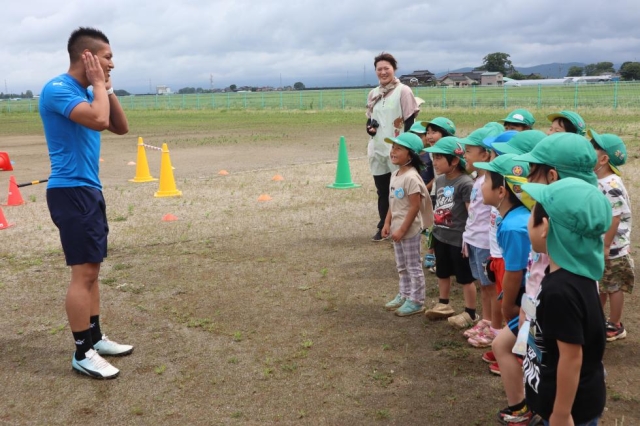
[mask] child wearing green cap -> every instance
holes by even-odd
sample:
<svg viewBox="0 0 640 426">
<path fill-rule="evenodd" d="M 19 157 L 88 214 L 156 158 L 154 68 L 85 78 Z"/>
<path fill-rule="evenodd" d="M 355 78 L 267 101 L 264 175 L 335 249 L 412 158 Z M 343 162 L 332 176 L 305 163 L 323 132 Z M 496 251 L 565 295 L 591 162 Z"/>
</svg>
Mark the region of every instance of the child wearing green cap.
<svg viewBox="0 0 640 426">
<path fill-rule="evenodd" d="M 596 186 L 597 180 L 592 170 L 596 162 L 596 156 L 586 138 L 567 132 L 549 135 L 534 144 L 530 152 L 518 155 L 514 159 L 529 162 L 530 168 L 526 181 L 541 184 L 550 184 L 563 178 L 574 177 Z M 523 384 L 523 373 L 520 363 L 514 354 L 522 355 L 526 354 L 526 335 L 517 334 L 518 340 L 513 333 L 504 332 L 494 341 L 493 348 L 499 363 L 490 366 L 490 371 L 499 370 L 507 398 L 508 406 L 500 411 L 497 415 L 504 421 L 518 422 L 530 419 L 533 414 L 525 401 L 525 390 Z M 549 264 L 549 258 L 545 253 L 537 251 L 533 248 L 529 254 L 527 265 L 525 285 L 525 294 L 522 299 L 521 306 L 536 300 L 545 271 Z M 533 318 L 521 308 L 520 317 L 521 330 L 529 330 L 528 322 Z M 526 151 L 524 143 L 521 148 Z"/>
<path fill-rule="evenodd" d="M 499 121 L 503 123 L 505 130 L 509 131 L 510 130 L 520 131 L 531 130 L 535 124 L 535 120 L 532 114 L 528 110 L 524 109 L 516 109 L 509 113 L 507 117 Z"/>
<path fill-rule="evenodd" d="M 621 321 L 624 302 L 624 292 L 631 294 L 634 286 L 634 272 L 633 261 L 629 254 L 632 220 L 629 196 L 620 176 L 619 166 L 626 164 L 626 147 L 621 138 L 613 134 L 599 134 L 590 128 L 588 135 L 597 153 L 598 160 L 594 171 L 598 178 L 599 189 L 605 194 L 611 205 L 613 218 L 611 226 L 604 236 L 604 247 L 605 269 L 603 277 L 599 282 L 600 288 L 600 296 L 603 308 L 609 299 L 609 320 L 607 324 L 607 342 L 625 338 L 627 333 Z"/>
<path fill-rule="evenodd" d="M 528 224 L 528 230 L 534 251 L 549 254 L 549 269 L 542 281 L 536 302 L 523 307 L 532 319 L 531 333 L 523 365 L 527 401 L 533 410 L 544 419 L 545 424 L 558 425 L 597 425 L 605 406 L 606 394 L 603 358 L 605 347 L 605 323 L 596 284 L 604 272 L 602 235 L 609 229 L 612 219 L 611 207 L 606 197 L 594 186 L 581 180 L 569 177 L 547 185 L 528 183 L 521 188 L 537 201 Z"/>
<path fill-rule="evenodd" d="M 549 114 L 547 117 L 551 124 L 548 134 L 560 133 L 564 132 L 573 133 L 580 135 L 584 135 L 586 130 L 586 126 L 584 121 L 578 113 L 571 111 L 564 110 L 557 113 Z"/>
<path fill-rule="evenodd" d="M 433 146 L 424 150 L 433 154 L 434 170 L 442 176 L 437 177 L 435 184 L 437 198 L 434 214 L 434 224 L 432 232 L 432 238 L 436 259 L 436 275 L 438 279 L 439 293 L 439 302 L 425 313 L 430 320 L 449 318 L 456 313 L 449 304 L 449 298 L 452 274 L 456 276 L 456 281 L 463 286 L 465 309 L 461 318 L 466 320 L 464 326 L 472 325 L 477 321 L 476 310 L 476 290 L 473 284 L 474 279 L 468 261 L 462 254 L 462 237 L 468 215 L 468 209 L 473 183 L 472 178 L 465 173 L 466 162 L 463 157 L 464 151 L 457 137 L 444 137 Z"/>
<path fill-rule="evenodd" d="M 440 139 L 447 136 L 455 136 L 456 132 L 456 127 L 452 120 L 445 117 L 436 117 L 429 121 L 424 121 L 420 122 L 420 125 L 426 128 L 425 138 L 426 140 L 425 148 L 429 146 L 433 146 Z M 424 267 L 431 272 L 435 274 L 435 255 L 432 248 L 428 248 L 424 258 Z M 427 188 L 429 191 L 432 203 L 432 207 L 435 207 L 436 197 L 434 182 L 439 175 L 434 169 L 434 175 L 431 181 L 427 183 Z M 431 153 L 425 153 L 429 156 L 431 164 L 433 159 Z"/>
<path fill-rule="evenodd" d="M 486 270 L 486 266 L 491 255 L 491 236 L 487 231 L 491 226 L 491 206 L 484 204 L 481 187 L 485 179 L 485 170 L 476 168 L 474 163 L 487 162 L 491 161 L 491 151 L 485 143 L 487 139 L 494 137 L 502 132 L 503 126 L 497 123 L 489 123 L 481 128 L 475 130 L 468 136 L 461 140 L 465 148 L 465 158 L 468 173 L 476 172 L 477 176 L 474 181 L 469 208 L 469 214 L 463 235 L 463 254 L 468 258 L 473 276 L 480 287 L 483 319 L 474 326 L 466 330 L 463 335 L 473 347 L 487 347 L 491 345 L 494 335 L 491 331 L 492 318 L 498 307 L 495 280 L 490 279 Z M 449 321 L 456 321 L 457 317 L 450 317 Z M 500 329 L 500 323 L 496 329 Z M 502 322 L 500 317 L 498 323 Z"/>
<path fill-rule="evenodd" d="M 424 312 L 425 285 L 421 262 L 420 248 L 421 230 L 431 225 L 433 215 L 426 187 L 419 173 L 424 165 L 420 159 L 419 154 L 423 148 L 423 143 L 417 135 L 407 132 L 393 138 L 386 138 L 385 142 L 392 144 L 390 152 L 390 161 L 400 169 L 392 173 L 389 191 L 389 209 L 381 233 L 383 238 L 390 237 L 393 241 L 397 269 L 399 276 L 399 292 L 393 299 L 385 305 L 385 309 L 392 311 L 398 316 L 408 316 Z"/>
</svg>

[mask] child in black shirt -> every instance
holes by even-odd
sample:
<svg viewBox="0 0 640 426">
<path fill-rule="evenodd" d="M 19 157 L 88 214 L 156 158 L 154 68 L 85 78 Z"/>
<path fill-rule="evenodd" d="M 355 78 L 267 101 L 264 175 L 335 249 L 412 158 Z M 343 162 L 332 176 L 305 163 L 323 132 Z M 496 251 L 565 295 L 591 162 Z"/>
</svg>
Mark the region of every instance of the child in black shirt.
<svg viewBox="0 0 640 426">
<path fill-rule="evenodd" d="M 604 269 L 603 244 L 602 236 L 610 226 L 612 219 L 610 206 L 606 198 L 596 187 L 576 178 L 564 178 L 549 185 L 525 184 L 521 188 L 537 201 L 531 215 L 528 227 L 533 251 L 548 254 L 550 261 L 548 273 L 542 281 L 537 301 L 522 307 L 532 318 L 531 334 L 523 366 L 524 370 L 527 404 L 545 420 L 545 424 L 558 425 L 596 425 L 604 409 L 606 396 L 603 362 L 606 334 L 604 316 L 601 309 L 596 281 L 602 277 Z"/>
</svg>

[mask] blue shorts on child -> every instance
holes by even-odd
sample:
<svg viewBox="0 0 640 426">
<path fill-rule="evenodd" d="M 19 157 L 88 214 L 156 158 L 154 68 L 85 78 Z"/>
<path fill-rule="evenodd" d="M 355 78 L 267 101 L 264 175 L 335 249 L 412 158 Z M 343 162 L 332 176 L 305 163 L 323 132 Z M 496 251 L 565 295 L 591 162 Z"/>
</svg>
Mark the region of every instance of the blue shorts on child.
<svg viewBox="0 0 640 426">
<path fill-rule="evenodd" d="M 486 270 L 486 265 L 490 256 L 490 250 L 488 249 L 479 248 L 470 244 L 467 244 L 468 252 L 468 259 L 471 271 L 474 279 L 479 280 L 482 286 L 486 286 L 496 284 L 489 280 Z"/>
</svg>

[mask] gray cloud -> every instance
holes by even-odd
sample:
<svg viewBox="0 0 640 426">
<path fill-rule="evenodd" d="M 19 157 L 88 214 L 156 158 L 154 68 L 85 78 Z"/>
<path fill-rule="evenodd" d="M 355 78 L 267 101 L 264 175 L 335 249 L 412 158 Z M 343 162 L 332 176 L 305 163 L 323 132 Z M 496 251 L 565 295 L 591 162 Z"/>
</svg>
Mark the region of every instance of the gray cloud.
<svg viewBox="0 0 640 426">
<path fill-rule="evenodd" d="M 128 1 L 92 2 L 73 0 L 61 4 L 40 0 L 27 0 L 3 5 L 3 25 L 0 30 L 0 84 L 6 80 L 10 91 L 19 92 L 29 89 L 37 93 L 46 80 L 67 70 L 66 41 L 71 31 L 78 26 L 94 26 L 103 30 L 111 40 L 116 68 L 112 76 L 117 87 L 134 92 L 148 91 L 149 85 L 166 84 L 176 89 L 186 86 L 209 87 L 209 76 L 213 75 L 215 88 L 231 84 L 278 85 L 282 74 L 283 85 L 301 81 L 309 85 L 375 83 L 372 60 L 379 51 L 389 51 L 398 58 L 401 73 L 427 68 L 434 72 L 479 65 L 486 54 L 498 51 L 509 53 L 516 67 L 555 62 L 636 61 L 640 46 L 639 12 L 635 1 L 625 0 L 591 3 L 576 0 L 524 2 L 498 0 L 489 3 L 466 0 L 451 2 L 424 1 L 400 5 L 381 0 L 329 2 L 314 0 L 256 2 L 247 0 Z"/>
</svg>

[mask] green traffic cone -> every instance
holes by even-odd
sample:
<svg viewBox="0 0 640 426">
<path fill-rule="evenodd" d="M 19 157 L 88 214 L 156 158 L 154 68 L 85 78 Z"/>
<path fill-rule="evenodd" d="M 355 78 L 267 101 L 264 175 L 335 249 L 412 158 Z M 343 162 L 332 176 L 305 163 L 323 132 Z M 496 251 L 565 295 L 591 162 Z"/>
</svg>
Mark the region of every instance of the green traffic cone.
<svg viewBox="0 0 640 426">
<path fill-rule="evenodd" d="M 343 135 L 340 139 L 338 158 L 335 183 L 326 186 L 329 188 L 338 189 L 347 189 L 360 187 L 361 185 L 352 182 L 345 139 Z"/>
</svg>

